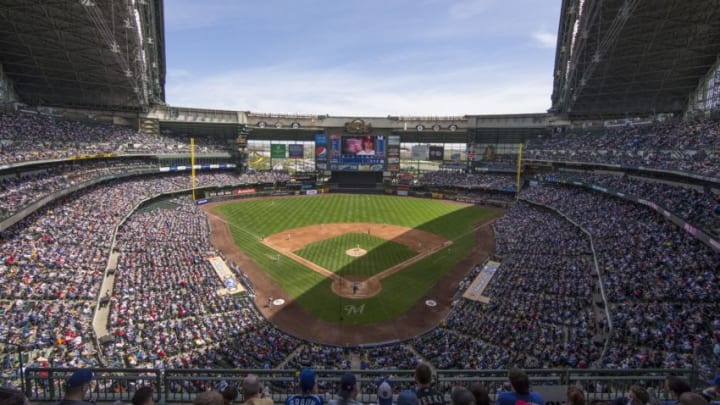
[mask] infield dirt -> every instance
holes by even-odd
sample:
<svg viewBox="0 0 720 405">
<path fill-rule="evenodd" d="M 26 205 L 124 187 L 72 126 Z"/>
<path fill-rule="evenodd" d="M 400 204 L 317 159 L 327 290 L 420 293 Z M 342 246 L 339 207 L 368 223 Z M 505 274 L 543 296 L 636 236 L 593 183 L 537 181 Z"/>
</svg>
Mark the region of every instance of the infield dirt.
<svg viewBox="0 0 720 405">
<path fill-rule="evenodd" d="M 314 342 L 345 346 L 407 339 L 428 331 L 439 324 L 449 312 L 454 294 L 459 283 L 475 265 L 484 261 L 493 253 L 495 243 L 491 225 L 493 219 L 489 219 L 478 225 L 475 229 L 476 244 L 469 254 L 455 265 L 452 270 L 424 295 L 417 302 L 411 309 L 396 319 L 368 325 L 348 325 L 320 320 L 309 314 L 278 285 L 252 260 L 237 246 L 225 221 L 210 210 L 214 204 L 209 204 L 202 207 L 208 214 L 211 231 L 211 243 L 244 271 L 253 283 L 256 295 L 255 300 L 257 306 L 266 318 L 280 329 L 291 334 Z M 317 236 L 309 236 L 303 242 L 303 236 L 294 229 L 274 235 L 279 241 L 284 240 L 288 249 L 296 250 L 313 241 L 320 240 Z M 425 239 L 412 232 L 406 239 L 407 246 L 416 251 L 433 247 L 446 242 L 444 238 L 431 234 L 435 238 Z M 339 235 L 349 232 L 368 232 L 368 224 L 352 224 L 352 229 L 346 229 L 345 224 L 322 224 L 323 232 L 329 235 Z M 267 298 L 283 298 L 287 304 L 281 306 L 266 306 Z M 370 233 L 379 237 L 383 224 L 371 224 Z M 438 306 L 430 307 L 425 305 L 425 300 L 435 300 Z M 385 225 L 389 233 L 393 225 Z M 387 238 L 397 242 L 397 238 Z M 286 233 L 291 233 L 289 239 Z M 500 210 L 487 208 L 496 211 Z"/>
</svg>

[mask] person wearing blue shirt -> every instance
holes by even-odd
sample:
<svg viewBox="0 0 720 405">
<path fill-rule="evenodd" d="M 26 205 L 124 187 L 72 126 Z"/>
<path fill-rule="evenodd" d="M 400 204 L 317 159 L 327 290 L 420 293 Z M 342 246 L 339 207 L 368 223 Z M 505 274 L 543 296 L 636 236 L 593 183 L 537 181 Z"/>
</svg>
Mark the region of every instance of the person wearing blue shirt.
<svg viewBox="0 0 720 405">
<path fill-rule="evenodd" d="M 530 391 L 529 377 L 525 372 L 519 369 L 514 368 L 509 370 L 508 376 L 513 392 L 503 392 L 498 395 L 496 405 L 544 405 L 544 401 L 540 394 L 534 391 Z"/>
<path fill-rule="evenodd" d="M 299 378 L 299 383 L 301 390 L 301 394 L 291 395 L 286 399 L 285 404 L 288 405 L 323 405 L 324 402 L 322 397 L 313 393 L 315 386 L 316 379 L 314 371 L 310 369 L 305 369 L 301 371 Z"/>
</svg>

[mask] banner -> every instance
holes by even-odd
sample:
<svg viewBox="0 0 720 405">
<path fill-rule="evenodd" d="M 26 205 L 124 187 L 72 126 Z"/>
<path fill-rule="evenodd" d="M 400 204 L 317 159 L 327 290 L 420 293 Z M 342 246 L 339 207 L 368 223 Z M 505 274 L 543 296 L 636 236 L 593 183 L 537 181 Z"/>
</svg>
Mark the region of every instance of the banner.
<svg viewBox="0 0 720 405">
<path fill-rule="evenodd" d="M 286 158 L 286 145 L 284 144 L 271 144 L 271 158 L 274 159 L 282 159 Z"/>
<path fill-rule="evenodd" d="M 490 302 L 490 298 L 482 294 L 497 270 L 500 266 L 500 262 L 488 261 L 484 266 L 480 273 L 476 277 L 470 286 L 463 295 L 464 298 L 475 301 L 478 301 L 486 304 Z"/>
<path fill-rule="evenodd" d="M 432 161 L 443 161 L 444 159 L 444 147 L 442 146 L 430 146 L 429 149 L 429 160 Z"/>
<path fill-rule="evenodd" d="M 316 170 L 326 170 L 327 168 L 328 157 L 327 140 L 327 136 L 323 134 L 315 134 L 315 150 Z"/>
<path fill-rule="evenodd" d="M 304 156 L 304 149 L 302 144 L 292 144 L 288 145 L 288 151 L 289 153 L 288 157 L 292 159 L 302 159 Z"/>
<path fill-rule="evenodd" d="M 428 159 L 429 149 L 427 145 L 416 145 L 412 147 L 411 152 L 411 156 L 412 160 L 426 160 Z"/>
<path fill-rule="evenodd" d="M 387 170 L 391 172 L 396 172 L 400 170 L 400 155 L 401 151 L 400 146 L 400 136 L 396 135 L 388 135 L 387 160 Z"/>
</svg>

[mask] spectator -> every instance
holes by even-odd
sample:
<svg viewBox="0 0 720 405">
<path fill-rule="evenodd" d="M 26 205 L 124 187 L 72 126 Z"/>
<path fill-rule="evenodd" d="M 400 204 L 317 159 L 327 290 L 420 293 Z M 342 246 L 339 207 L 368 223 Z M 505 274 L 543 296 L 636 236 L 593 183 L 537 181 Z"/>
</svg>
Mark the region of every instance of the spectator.
<svg viewBox="0 0 720 405">
<path fill-rule="evenodd" d="M 702 390 L 701 395 L 709 402 L 711 402 L 720 400 L 720 375 L 717 375 L 712 379 L 706 382 L 710 386 Z"/>
<path fill-rule="evenodd" d="M 274 401 L 270 398 L 265 398 L 261 385 L 256 375 L 250 374 L 243 380 L 243 395 L 244 401 L 243 405 L 272 405 Z"/>
<path fill-rule="evenodd" d="M 470 385 L 470 390 L 473 394 L 475 398 L 476 405 L 490 405 L 490 399 L 487 387 L 483 383 L 475 382 Z"/>
<path fill-rule="evenodd" d="M 567 393 L 567 398 L 566 405 L 585 405 L 586 403 L 585 396 L 583 390 L 578 387 L 569 387 Z"/>
<path fill-rule="evenodd" d="M 708 405 L 708 401 L 701 395 L 696 393 L 690 392 L 685 392 L 679 396 L 678 403 L 681 405 Z"/>
<path fill-rule="evenodd" d="M 152 387 L 148 386 L 143 386 L 136 391 L 132 399 L 132 405 L 154 405 L 154 391 Z"/>
<path fill-rule="evenodd" d="M 415 381 L 417 385 L 416 395 L 420 405 L 444 405 L 445 401 L 442 394 L 433 388 L 431 387 L 432 379 L 432 372 L 430 364 L 426 362 L 418 364 L 415 370 Z"/>
<path fill-rule="evenodd" d="M 235 385 L 227 385 L 221 392 L 222 395 L 224 400 L 225 405 L 229 405 L 234 401 L 236 400 L 239 395 L 238 391 Z"/>
<path fill-rule="evenodd" d="M 397 405 L 419 405 L 417 396 L 415 391 L 407 389 L 401 392 L 398 396 L 397 401 Z"/>
<path fill-rule="evenodd" d="M 501 392 L 498 396 L 496 403 L 498 405 L 514 405 L 523 404 L 544 405 L 544 399 L 535 391 L 530 392 L 530 384 L 528 375 L 522 370 L 515 368 L 511 368 L 508 373 L 508 378 L 513 391 L 511 392 Z"/>
<path fill-rule="evenodd" d="M 314 371 L 310 369 L 305 369 L 300 372 L 299 379 L 299 383 L 301 394 L 288 396 L 285 402 L 286 405 L 323 405 L 324 401 L 322 397 L 315 394 L 316 384 L 316 376 Z"/>
<path fill-rule="evenodd" d="M 215 391 L 206 391 L 200 393 L 196 395 L 193 401 L 193 405 L 224 405 L 224 401 L 223 397 L 219 392 Z"/>
<path fill-rule="evenodd" d="M 0 402 L 4 405 L 30 405 L 30 402 L 26 396 L 22 391 L 6 388 L 0 388 Z"/>
<path fill-rule="evenodd" d="M 476 405 L 475 398 L 472 392 L 464 387 L 458 386 L 454 387 L 451 393 L 451 401 L 452 405 Z"/>
<path fill-rule="evenodd" d="M 613 405 L 648 405 L 650 402 L 650 396 L 648 392 L 643 388 L 637 385 L 632 385 L 629 389 L 627 397 L 622 397 L 618 398 L 613 401 Z"/>
<path fill-rule="evenodd" d="M 672 399 L 678 400 L 683 393 L 691 392 L 691 388 L 687 382 L 681 378 L 676 376 L 667 376 L 665 383 L 666 387 Z"/>
<path fill-rule="evenodd" d="M 347 373 L 342 376 L 340 383 L 340 388 L 338 392 L 338 399 L 329 401 L 329 405 L 361 405 L 361 403 L 356 400 L 359 390 L 358 391 L 357 381 L 355 375 L 351 373 Z"/>
<path fill-rule="evenodd" d="M 88 402 L 83 399 L 90 390 L 92 382 L 95 378 L 91 369 L 85 368 L 74 372 L 68 380 L 66 381 L 64 398 L 57 405 L 92 405 L 92 402 Z"/>
<path fill-rule="evenodd" d="M 391 382 L 387 379 L 383 379 L 381 383 L 380 383 L 378 387 L 377 394 L 378 405 L 393 405 L 393 392 Z"/>
</svg>

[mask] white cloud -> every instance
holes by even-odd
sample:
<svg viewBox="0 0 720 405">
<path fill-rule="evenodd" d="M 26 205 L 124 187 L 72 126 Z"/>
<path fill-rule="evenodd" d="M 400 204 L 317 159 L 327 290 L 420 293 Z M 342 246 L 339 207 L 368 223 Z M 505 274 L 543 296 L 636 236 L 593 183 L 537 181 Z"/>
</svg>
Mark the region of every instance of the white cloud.
<svg viewBox="0 0 720 405">
<path fill-rule="evenodd" d="M 336 69 L 304 71 L 295 67 L 282 67 L 235 71 L 209 77 L 171 82 L 166 86 L 168 103 L 177 106 L 239 110 L 274 113 L 328 114 L 338 116 L 438 115 L 488 114 L 543 112 L 549 107 L 552 81 L 551 72 L 520 72 L 510 69 L 502 70 L 477 68 L 443 73 L 415 74 L 401 73 L 381 76 Z"/>
<path fill-rule="evenodd" d="M 551 33 L 547 32 L 536 32 L 531 35 L 536 44 L 537 45 L 543 48 L 555 48 L 557 40 L 556 38 L 556 34 Z"/>
</svg>

